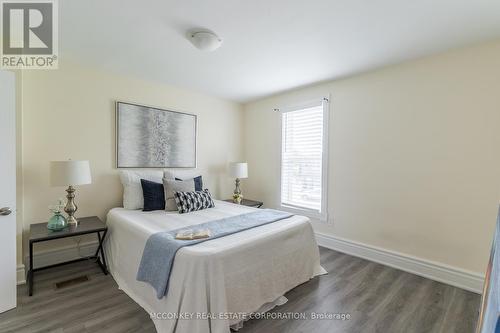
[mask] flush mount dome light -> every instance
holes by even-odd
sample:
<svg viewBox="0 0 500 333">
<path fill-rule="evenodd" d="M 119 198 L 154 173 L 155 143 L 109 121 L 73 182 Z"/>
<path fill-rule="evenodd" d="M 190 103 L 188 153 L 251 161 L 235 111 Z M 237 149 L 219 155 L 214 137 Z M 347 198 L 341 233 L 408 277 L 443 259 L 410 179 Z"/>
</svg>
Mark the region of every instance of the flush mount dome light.
<svg viewBox="0 0 500 333">
<path fill-rule="evenodd" d="M 209 31 L 198 31 L 189 34 L 189 39 L 194 46 L 200 50 L 205 51 L 213 51 L 220 47 L 222 43 L 222 39 L 215 34 Z"/>
</svg>

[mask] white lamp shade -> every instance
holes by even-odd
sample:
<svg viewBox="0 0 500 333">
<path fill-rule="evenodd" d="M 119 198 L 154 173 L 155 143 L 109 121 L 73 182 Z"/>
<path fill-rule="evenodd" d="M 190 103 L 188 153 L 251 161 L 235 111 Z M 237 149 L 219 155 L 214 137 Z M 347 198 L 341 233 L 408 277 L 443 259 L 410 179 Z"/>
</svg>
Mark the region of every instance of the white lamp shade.
<svg viewBox="0 0 500 333">
<path fill-rule="evenodd" d="M 229 172 L 231 176 L 231 177 L 236 178 L 240 178 L 240 179 L 249 177 L 248 176 L 248 166 L 246 162 L 238 162 L 234 163 L 229 164 Z"/>
<path fill-rule="evenodd" d="M 91 184 L 91 177 L 89 161 L 77 161 L 69 160 L 67 161 L 54 161 L 50 162 L 50 181 L 52 186 L 63 186 L 76 185 Z"/>
</svg>

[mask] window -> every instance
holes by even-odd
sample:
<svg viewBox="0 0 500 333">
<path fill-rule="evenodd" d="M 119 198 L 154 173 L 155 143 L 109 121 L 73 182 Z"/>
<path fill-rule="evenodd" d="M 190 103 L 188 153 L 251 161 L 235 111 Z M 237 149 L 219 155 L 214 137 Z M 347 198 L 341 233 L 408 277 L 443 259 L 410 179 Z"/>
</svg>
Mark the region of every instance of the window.
<svg viewBox="0 0 500 333">
<path fill-rule="evenodd" d="M 326 220 L 327 180 L 326 176 L 327 150 L 327 141 L 328 105 L 327 98 L 319 101 L 307 104 L 300 107 L 287 109 L 282 112 L 282 145 L 281 168 L 281 206 L 290 210 L 298 210 L 304 214 Z"/>
</svg>

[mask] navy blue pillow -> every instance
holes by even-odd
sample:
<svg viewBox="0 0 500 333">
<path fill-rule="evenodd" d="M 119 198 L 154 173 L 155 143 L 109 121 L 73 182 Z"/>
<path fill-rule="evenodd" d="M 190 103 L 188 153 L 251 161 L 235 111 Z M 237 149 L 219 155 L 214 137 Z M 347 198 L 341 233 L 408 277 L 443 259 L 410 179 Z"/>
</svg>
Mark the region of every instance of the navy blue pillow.
<svg viewBox="0 0 500 333">
<path fill-rule="evenodd" d="M 143 192 L 144 206 L 143 211 L 165 210 L 165 199 L 164 188 L 163 184 L 150 181 L 141 178 L 141 184 Z"/>
<path fill-rule="evenodd" d="M 203 186 L 202 177 L 201 175 L 192 179 L 194 180 L 195 191 L 201 191 L 203 190 Z M 175 180 L 180 181 L 183 179 L 175 178 Z"/>
</svg>

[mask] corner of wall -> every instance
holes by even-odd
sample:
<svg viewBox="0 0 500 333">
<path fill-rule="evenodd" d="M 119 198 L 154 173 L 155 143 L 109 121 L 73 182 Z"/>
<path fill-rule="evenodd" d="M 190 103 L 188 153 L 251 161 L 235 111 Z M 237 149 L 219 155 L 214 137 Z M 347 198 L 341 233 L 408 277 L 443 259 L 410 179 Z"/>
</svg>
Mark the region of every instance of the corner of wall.
<svg viewBox="0 0 500 333">
<path fill-rule="evenodd" d="M 23 110 L 23 70 L 15 70 L 16 84 L 16 207 L 16 260 L 18 267 L 23 265 L 23 233 L 24 229 L 23 216 L 23 170 L 22 166 L 23 156 L 22 136 Z"/>
</svg>

